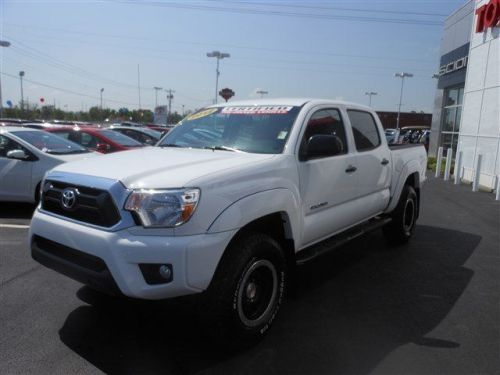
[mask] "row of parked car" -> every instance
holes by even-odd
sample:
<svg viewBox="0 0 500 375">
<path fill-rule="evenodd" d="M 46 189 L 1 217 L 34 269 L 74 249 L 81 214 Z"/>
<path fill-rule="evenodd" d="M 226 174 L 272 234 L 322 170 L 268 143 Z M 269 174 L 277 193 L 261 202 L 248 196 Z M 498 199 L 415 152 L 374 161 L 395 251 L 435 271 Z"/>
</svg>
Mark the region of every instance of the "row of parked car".
<svg viewBox="0 0 500 375">
<path fill-rule="evenodd" d="M 385 129 L 385 133 L 386 139 L 389 145 L 394 144 L 423 144 L 427 150 L 429 145 L 430 137 L 430 128 L 425 126 L 413 126 L 409 127 L 404 127 L 399 129 L 395 129 L 391 128 Z"/>
<path fill-rule="evenodd" d="M 0 201 L 14 201 L 37 202 L 40 194 L 40 182 L 47 171 L 62 163 L 114 152 L 123 151 L 154 145 L 173 127 L 153 125 L 149 126 L 131 123 L 120 123 L 105 127 L 97 124 L 79 123 L 44 123 L 40 122 L 0 121 L 0 180 Z"/>
</svg>

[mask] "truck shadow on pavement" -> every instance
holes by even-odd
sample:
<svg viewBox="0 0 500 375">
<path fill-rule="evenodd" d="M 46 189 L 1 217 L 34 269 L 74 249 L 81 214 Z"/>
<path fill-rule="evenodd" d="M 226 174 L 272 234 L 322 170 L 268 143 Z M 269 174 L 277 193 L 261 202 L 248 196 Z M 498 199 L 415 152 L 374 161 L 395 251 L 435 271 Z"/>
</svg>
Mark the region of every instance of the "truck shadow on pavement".
<svg viewBox="0 0 500 375">
<path fill-rule="evenodd" d="M 30 220 L 31 219 L 36 208 L 35 204 L 15 202 L 4 202 L 0 201 L 0 219 L 26 219 Z"/>
<path fill-rule="evenodd" d="M 370 372 L 388 355 L 401 345 L 414 344 L 452 350 L 461 344 L 438 337 L 427 336 L 450 312 L 473 276 L 473 272 L 463 266 L 481 240 L 481 236 L 429 226 L 418 226 L 416 234 L 408 246 L 396 249 L 388 248 L 381 234 L 376 232 L 359 239 L 298 269 L 298 289 L 282 308 L 281 314 L 267 337 L 254 347 L 232 351 L 222 350 L 205 339 L 187 308 L 174 303 L 139 302 L 124 300 L 106 300 L 86 287 L 78 290 L 78 298 L 91 305 L 82 305 L 70 313 L 59 333 L 63 343 L 105 373 L 251 373 L 350 373 L 365 374 Z"/>
</svg>

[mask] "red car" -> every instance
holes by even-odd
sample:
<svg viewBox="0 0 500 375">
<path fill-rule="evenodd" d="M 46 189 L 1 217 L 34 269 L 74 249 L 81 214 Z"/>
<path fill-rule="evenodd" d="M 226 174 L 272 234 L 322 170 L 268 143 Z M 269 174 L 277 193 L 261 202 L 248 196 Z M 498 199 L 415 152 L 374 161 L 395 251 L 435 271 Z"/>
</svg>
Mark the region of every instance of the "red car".
<svg viewBox="0 0 500 375">
<path fill-rule="evenodd" d="M 47 128 L 45 130 L 67 139 L 83 146 L 90 150 L 102 153 L 109 153 L 128 150 L 143 147 L 144 145 L 129 137 L 110 129 L 105 129 L 85 127 L 58 127 L 56 128 Z"/>
<path fill-rule="evenodd" d="M 167 133 L 174 128 L 174 125 L 164 125 L 149 123 L 148 123 L 144 125 L 146 126 L 146 127 L 153 130 L 158 131 L 163 135 Z"/>
</svg>

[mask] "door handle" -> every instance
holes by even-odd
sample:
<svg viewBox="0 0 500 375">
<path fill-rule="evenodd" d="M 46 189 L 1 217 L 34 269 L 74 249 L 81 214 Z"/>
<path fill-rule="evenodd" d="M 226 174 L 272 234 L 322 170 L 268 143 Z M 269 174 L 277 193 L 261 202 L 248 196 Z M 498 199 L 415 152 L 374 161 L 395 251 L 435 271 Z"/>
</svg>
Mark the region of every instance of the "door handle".
<svg viewBox="0 0 500 375">
<path fill-rule="evenodd" d="M 355 166 L 349 165 L 347 169 L 344 171 L 347 173 L 352 173 L 356 171 L 358 169 Z"/>
<path fill-rule="evenodd" d="M 385 166 L 385 165 L 389 164 L 389 160 L 388 160 L 384 158 L 383 158 L 381 162 L 381 164 Z"/>
</svg>

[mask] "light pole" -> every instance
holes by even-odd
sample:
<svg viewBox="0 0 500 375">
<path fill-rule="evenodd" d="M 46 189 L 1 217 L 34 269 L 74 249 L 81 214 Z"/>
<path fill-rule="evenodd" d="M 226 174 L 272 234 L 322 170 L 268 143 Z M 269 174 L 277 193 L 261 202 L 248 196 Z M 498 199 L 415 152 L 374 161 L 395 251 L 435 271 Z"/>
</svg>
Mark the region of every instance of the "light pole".
<svg viewBox="0 0 500 375">
<path fill-rule="evenodd" d="M 413 75 L 412 73 L 403 72 L 399 73 L 395 73 L 394 77 L 401 78 L 401 87 L 399 104 L 398 109 L 397 124 L 396 129 L 399 130 L 400 120 L 400 116 L 402 101 L 403 92 L 404 82 L 405 77 L 409 77 L 407 78 L 413 77 Z"/>
<path fill-rule="evenodd" d="M 369 106 L 371 107 L 372 100 L 372 96 L 377 95 L 379 94 L 376 92 L 364 92 L 366 93 L 364 94 L 369 96 Z"/>
<path fill-rule="evenodd" d="M 0 75 L 0 118 L 3 117 L 3 103 L 1 85 L 1 73 Z M 8 47 L 10 46 L 10 42 L 6 41 L 0 40 L 0 47 Z"/>
<path fill-rule="evenodd" d="M 158 91 L 161 91 L 162 89 L 162 87 L 153 87 L 155 91 L 155 110 L 157 106 L 158 108 Z"/>
<path fill-rule="evenodd" d="M 24 106 L 23 91 L 23 78 L 25 74 L 25 72 L 24 71 L 20 71 L 19 74 L 20 80 L 21 98 L 21 112 L 25 111 L 24 110 Z"/>
<path fill-rule="evenodd" d="M 103 94 L 104 88 L 101 88 L 100 91 L 100 109 L 102 112 L 103 106 Z"/>
<path fill-rule="evenodd" d="M 184 118 L 185 108 L 184 110 L 185 106 L 184 103 L 183 105 L 182 103 L 182 115 Z"/>
<path fill-rule="evenodd" d="M 262 99 L 264 95 L 269 93 L 268 91 L 260 90 L 256 91 L 256 93 L 260 95 L 260 96 Z"/>
<path fill-rule="evenodd" d="M 216 72 L 216 78 L 215 97 L 215 104 L 217 104 L 218 90 L 218 79 L 220 74 L 219 67 L 219 63 L 221 59 L 230 57 L 230 53 L 225 53 L 218 51 L 214 51 L 206 54 L 208 58 L 209 57 L 214 57 L 217 59 Z"/>
<path fill-rule="evenodd" d="M 175 91 L 176 90 L 169 89 L 165 89 L 166 93 L 167 91 L 168 108 L 166 124 L 168 125 L 171 114 L 171 103 L 173 98 L 174 98 L 173 94 Z"/>
</svg>

